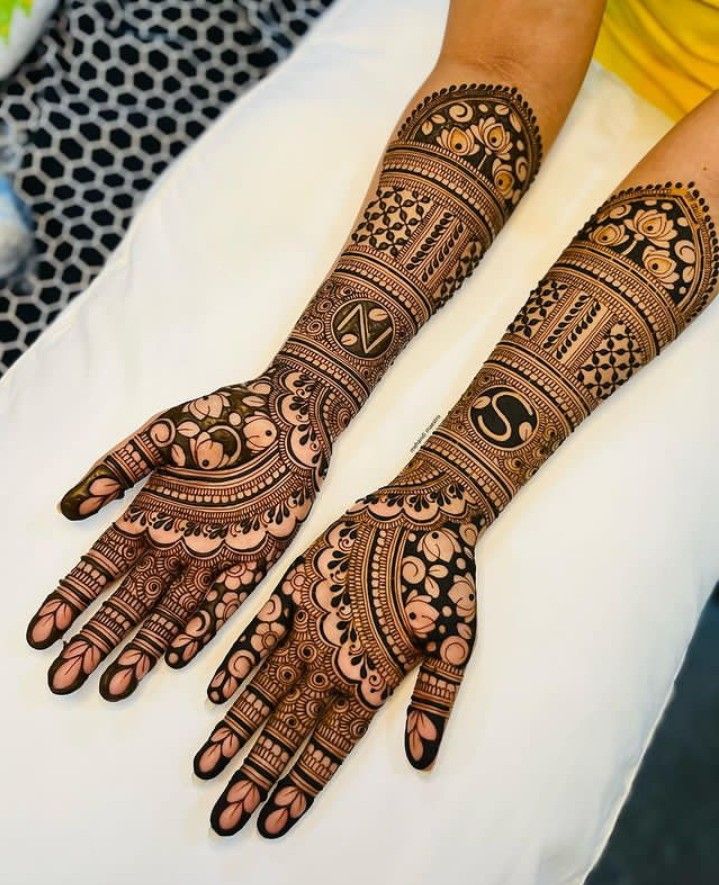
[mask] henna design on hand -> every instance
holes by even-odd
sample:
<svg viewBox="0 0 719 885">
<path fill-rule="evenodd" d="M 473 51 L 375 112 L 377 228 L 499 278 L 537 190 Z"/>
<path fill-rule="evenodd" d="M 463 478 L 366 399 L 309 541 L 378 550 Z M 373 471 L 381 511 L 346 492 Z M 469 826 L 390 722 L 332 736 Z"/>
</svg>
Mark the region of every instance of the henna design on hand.
<svg viewBox="0 0 719 885">
<path fill-rule="evenodd" d="M 684 329 L 713 297 L 719 275 L 719 243 L 705 203 L 692 185 L 669 184 L 623 191 L 610 198 L 586 224 L 532 294 L 462 398 L 393 483 L 354 505 L 296 561 L 259 615 L 231 649 L 209 686 L 209 698 L 218 703 L 241 692 L 194 759 L 197 776 L 211 778 L 223 770 L 259 728 L 261 733 L 211 813 L 212 827 L 223 836 L 239 831 L 263 802 L 257 827 L 270 839 L 286 833 L 307 811 L 399 682 L 420 662 L 406 726 L 405 749 L 411 764 L 424 769 L 434 760 L 475 640 L 474 546 L 478 536 L 579 423 Z M 284 773 L 297 750 L 297 762 Z"/>
<path fill-rule="evenodd" d="M 123 582 L 74 638 L 67 643 L 49 671 L 50 688 L 59 694 L 76 690 L 134 626 L 144 621 L 139 632 L 104 673 L 99 688 L 108 701 L 127 697 L 163 654 L 172 667 L 184 666 L 212 637 L 282 553 L 309 510 L 326 469 L 331 444 L 322 417 L 332 411 L 332 395 L 292 367 L 280 367 L 245 385 L 225 388 L 160 414 L 100 461 L 62 500 L 62 511 L 71 519 L 91 514 L 155 469 L 141 493 L 43 603 L 28 629 L 28 642 L 37 648 L 49 647 L 114 580 L 125 576 Z"/>
<path fill-rule="evenodd" d="M 112 701 L 128 696 L 163 654 L 171 667 L 183 667 L 210 641 L 282 553 L 311 506 L 328 463 L 332 445 L 399 351 L 472 271 L 533 179 L 541 158 L 541 142 L 534 115 L 516 90 L 502 86 L 464 85 L 444 88 L 423 100 L 409 116 L 385 154 L 377 191 L 338 261 L 265 375 L 249 384 L 230 386 L 159 415 L 101 460 L 62 501 L 62 512 L 70 519 L 86 518 L 149 474 L 148 482 L 129 508 L 47 598 L 28 628 L 28 642 L 37 648 L 50 646 L 117 578 L 125 581 L 63 650 L 50 671 L 50 687 L 61 694 L 75 690 L 136 624 L 142 627 L 101 678 L 101 693 Z"/>
<path fill-rule="evenodd" d="M 262 835 L 274 838 L 287 832 L 303 815 L 366 730 L 373 717 L 407 673 L 420 665 L 407 719 L 405 746 L 411 764 L 424 769 L 433 763 L 474 642 L 476 610 L 473 553 L 478 534 L 476 502 L 462 485 L 417 460 L 394 484 L 358 502 L 334 524 L 289 568 L 278 588 L 232 648 L 209 685 L 209 698 L 218 704 L 231 697 L 257 665 L 261 666 L 195 757 L 195 773 L 209 779 L 222 771 L 259 728 L 261 733 L 212 812 L 212 827 L 223 836 L 237 832 L 275 787 L 258 820 Z M 289 774 L 278 780 L 292 757 L 305 744 Z"/>
</svg>

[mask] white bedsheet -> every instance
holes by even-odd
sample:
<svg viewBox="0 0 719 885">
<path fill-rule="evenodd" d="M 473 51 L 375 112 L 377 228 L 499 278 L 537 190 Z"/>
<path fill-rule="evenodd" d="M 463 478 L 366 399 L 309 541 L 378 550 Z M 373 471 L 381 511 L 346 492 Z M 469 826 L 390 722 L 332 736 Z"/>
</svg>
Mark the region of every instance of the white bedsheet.
<svg viewBox="0 0 719 885">
<path fill-rule="evenodd" d="M 279 568 L 213 646 L 181 674 L 159 666 L 130 701 L 109 706 L 97 695 L 97 675 L 75 697 L 54 697 L 45 688 L 45 671 L 57 649 L 38 654 L 24 645 L 25 624 L 39 602 L 123 505 L 76 525 L 58 515 L 54 504 L 96 456 L 156 410 L 220 384 L 251 377 L 264 368 L 341 245 L 387 133 L 404 104 L 433 62 L 443 28 L 444 0 L 339 0 L 292 59 L 212 127 L 152 190 L 121 248 L 96 282 L 15 365 L 0 383 L 0 441 L 2 537 L 2 781 L 0 879 L 10 885 L 125 885 L 394 883 L 476 882 L 485 885 L 559 885 L 581 883 L 602 849 L 668 696 L 703 604 L 719 571 L 719 473 L 716 468 L 719 305 L 712 307 L 674 346 L 591 418 L 515 501 L 480 545 L 480 640 L 437 764 L 429 775 L 411 770 L 402 753 L 404 714 L 412 684 L 406 682 L 304 821 L 277 843 L 263 841 L 252 827 L 224 841 L 209 831 L 208 813 L 225 780 L 200 784 L 191 776 L 191 758 L 221 712 L 205 700 L 205 684 L 239 628 L 269 592 Z M 592 69 L 565 130 L 530 193 L 472 280 L 408 348 L 339 444 L 323 494 L 284 564 L 353 499 L 391 477 L 409 458 L 412 441 L 455 401 L 531 288 L 591 210 L 667 127 L 668 122 L 598 67 Z"/>
</svg>

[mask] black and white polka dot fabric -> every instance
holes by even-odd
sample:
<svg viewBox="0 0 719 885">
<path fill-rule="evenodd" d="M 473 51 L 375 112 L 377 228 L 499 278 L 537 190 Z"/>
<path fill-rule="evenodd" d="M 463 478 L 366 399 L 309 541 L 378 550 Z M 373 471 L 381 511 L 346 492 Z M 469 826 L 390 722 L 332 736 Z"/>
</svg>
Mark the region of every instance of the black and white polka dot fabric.
<svg viewBox="0 0 719 885">
<path fill-rule="evenodd" d="M 169 163 L 203 132 L 225 107 L 283 58 L 332 0 L 108 0 L 104 2 L 62 1 L 35 49 L 0 91 L 0 124 L 5 138 L 19 146 L 19 158 L 11 179 L 14 191 L 30 212 L 35 232 L 35 253 L 20 271 L 0 282 L 0 373 L 9 367 L 72 298 L 87 287 L 121 239 L 143 194 Z"/>
</svg>

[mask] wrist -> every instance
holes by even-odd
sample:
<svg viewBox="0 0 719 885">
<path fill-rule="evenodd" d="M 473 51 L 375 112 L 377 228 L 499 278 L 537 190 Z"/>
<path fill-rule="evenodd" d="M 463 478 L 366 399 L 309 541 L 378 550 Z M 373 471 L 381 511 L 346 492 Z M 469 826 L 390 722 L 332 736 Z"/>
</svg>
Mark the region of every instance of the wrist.
<svg viewBox="0 0 719 885">
<path fill-rule="evenodd" d="M 272 390 L 273 410 L 280 417 L 288 418 L 299 434 L 308 438 L 313 437 L 323 453 L 325 465 L 329 463 L 334 442 L 355 414 L 341 387 L 323 372 L 318 370 L 306 357 L 306 351 L 294 352 L 286 343 L 255 383 L 262 383 Z"/>
<path fill-rule="evenodd" d="M 446 523 L 473 525 L 478 532 L 487 525 L 481 497 L 471 481 L 451 464 L 435 456 L 433 452 L 422 447 L 396 477 L 367 498 L 379 516 L 387 519 L 401 514 L 416 528 L 434 529 Z"/>
<path fill-rule="evenodd" d="M 322 310 L 331 310 L 330 304 L 324 293 L 324 286 L 297 323 L 271 364 L 270 370 L 293 370 L 300 373 L 317 395 L 322 397 L 336 415 L 336 419 L 326 422 L 332 425 L 333 440 L 357 413 L 370 394 L 370 387 L 346 362 L 328 340 L 324 327 L 326 323 L 320 314 Z"/>
<path fill-rule="evenodd" d="M 312 380 L 317 389 L 321 391 L 334 417 L 328 422 L 334 440 L 357 413 L 394 359 L 416 332 L 421 324 L 404 302 L 401 290 L 389 292 L 387 285 L 381 285 L 369 275 L 365 274 L 348 247 L 341 255 L 335 267 L 301 316 L 273 361 L 273 365 L 291 366 Z"/>
</svg>

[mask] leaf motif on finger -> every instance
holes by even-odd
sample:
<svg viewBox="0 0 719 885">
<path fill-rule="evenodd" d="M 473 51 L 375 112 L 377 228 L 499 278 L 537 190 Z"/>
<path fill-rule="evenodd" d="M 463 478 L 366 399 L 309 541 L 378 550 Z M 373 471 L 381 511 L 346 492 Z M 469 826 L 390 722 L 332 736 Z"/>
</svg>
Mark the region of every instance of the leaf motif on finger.
<svg viewBox="0 0 719 885">
<path fill-rule="evenodd" d="M 97 666 L 102 659 L 102 654 L 96 646 L 83 637 L 79 637 L 66 645 L 51 671 L 51 686 L 52 690 L 66 691 L 71 690 L 82 682 Z"/>
<path fill-rule="evenodd" d="M 213 775 L 222 770 L 227 762 L 234 757 L 240 748 L 241 744 L 239 737 L 228 725 L 220 724 L 215 729 L 196 759 L 196 769 L 197 773 L 204 776 Z"/>
<path fill-rule="evenodd" d="M 121 495 L 122 487 L 116 478 L 110 476 L 102 475 L 92 480 L 87 487 L 87 496 L 79 504 L 77 509 L 80 514 L 84 516 L 94 513 L 107 503 Z"/>
<path fill-rule="evenodd" d="M 124 650 L 103 676 L 101 683 L 101 689 L 104 696 L 109 699 L 121 699 L 133 692 L 137 685 L 152 668 L 156 660 L 140 649 L 130 646 Z"/>
<path fill-rule="evenodd" d="M 64 632 L 74 619 L 75 611 L 66 600 L 59 596 L 51 596 L 43 605 L 37 613 L 29 629 L 29 637 L 32 642 L 38 644 L 44 644 L 53 637 Z"/>
<path fill-rule="evenodd" d="M 239 827 L 248 816 L 252 814 L 261 802 L 263 797 L 257 786 L 248 779 L 240 779 L 230 786 L 221 801 L 224 806 L 218 816 L 218 823 L 222 831 L 230 832 Z"/>
<path fill-rule="evenodd" d="M 208 688 L 208 697 L 215 703 L 221 703 L 231 697 L 236 691 L 244 677 L 239 679 L 230 675 L 227 669 L 221 668 L 214 676 Z"/>
<path fill-rule="evenodd" d="M 410 753 L 413 759 L 418 762 L 422 759 L 425 753 L 425 741 L 433 742 L 437 740 L 438 736 L 437 730 L 428 716 L 421 711 L 411 709 L 407 718 L 407 744 Z"/>
<path fill-rule="evenodd" d="M 263 817 L 262 827 L 268 834 L 272 836 L 281 834 L 286 828 L 291 819 L 295 821 L 304 814 L 308 807 L 308 803 L 304 793 L 297 787 L 292 784 L 279 788 L 271 801 L 275 809 Z"/>
</svg>

